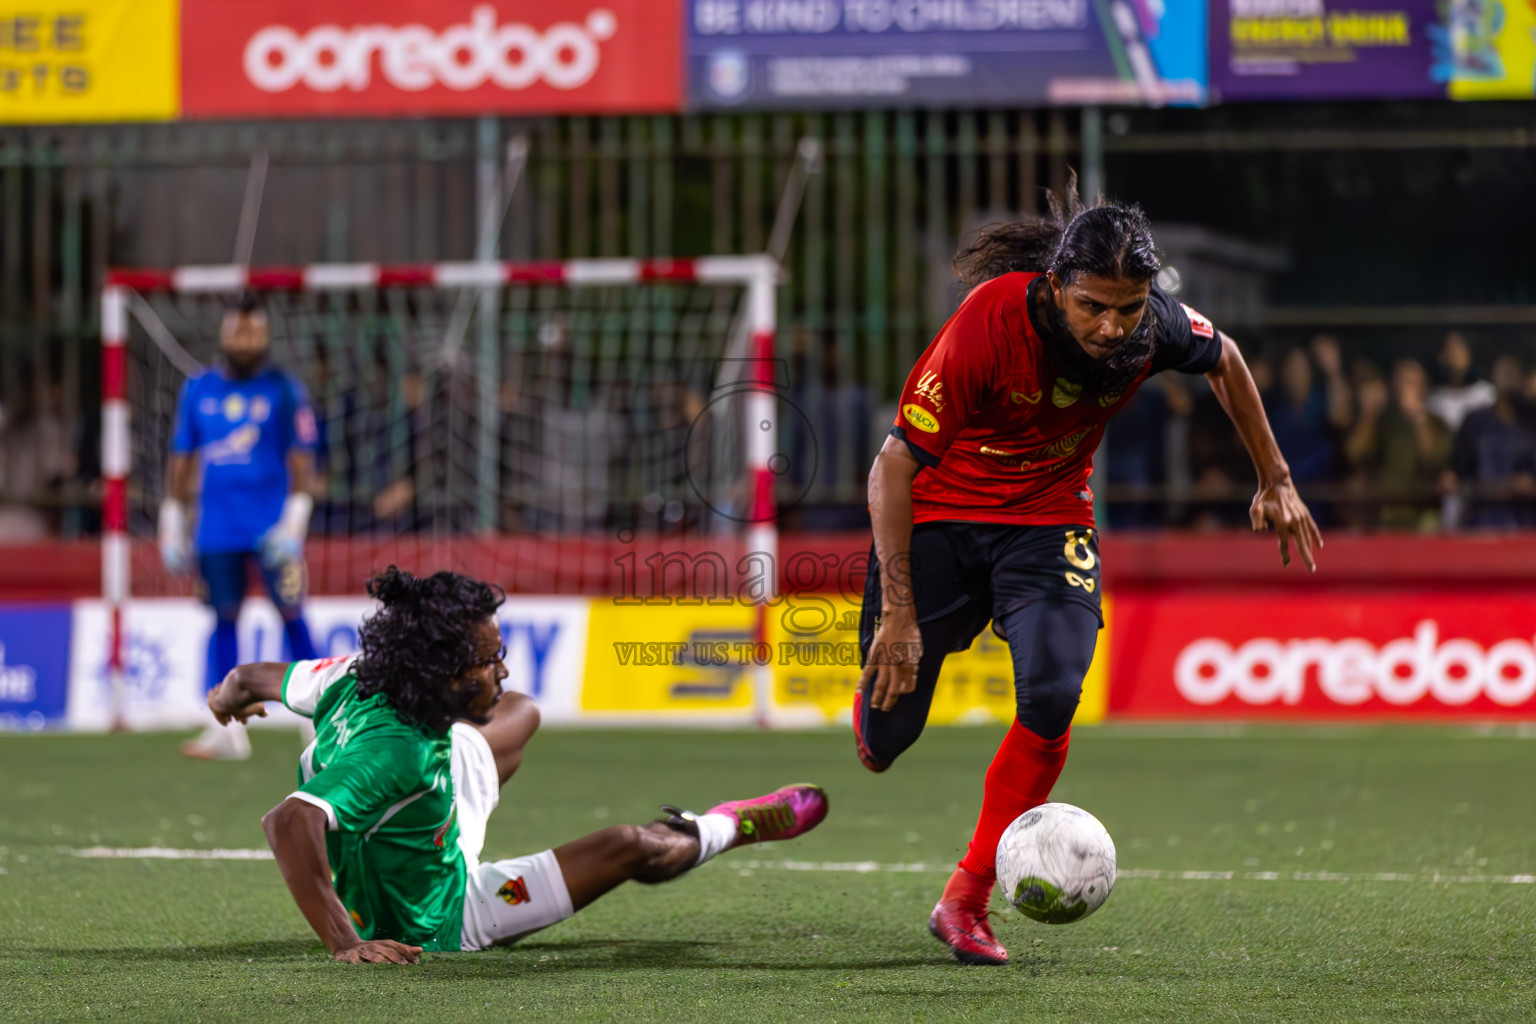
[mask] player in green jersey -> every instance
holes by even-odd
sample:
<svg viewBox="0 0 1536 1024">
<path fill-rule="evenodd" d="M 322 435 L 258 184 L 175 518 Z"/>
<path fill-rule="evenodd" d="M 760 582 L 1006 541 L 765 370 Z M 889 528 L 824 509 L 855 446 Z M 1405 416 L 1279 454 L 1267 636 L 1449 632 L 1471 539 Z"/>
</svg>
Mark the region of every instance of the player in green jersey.
<svg viewBox="0 0 1536 1024">
<path fill-rule="evenodd" d="M 475 950 L 506 943 L 556 923 L 627 880 L 655 883 L 673 879 L 725 850 L 755 842 L 793 838 L 818 825 L 827 813 L 827 797 L 816 785 L 791 785 L 759 798 L 722 804 L 701 815 L 663 806 L 668 818 L 645 825 L 616 825 L 532 856 L 481 863 L 487 820 L 539 723 L 536 705 L 522 694 L 500 691 L 508 670 L 495 613 L 504 598 L 498 587 L 447 571 L 421 580 L 392 566 L 367 585 L 382 607 L 359 628 L 359 655 L 285 664 L 255 664 L 238 667 L 209 695 L 209 707 L 222 724 L 266 714 L 262 702 L 278 700 L 315 723 L 316 739 L 301 755 L 298 789 L 263 818 L 263 828 L 290 891 L 304 916 L 339 962 L 415 963 L 423 950 Z"/>
</svg>

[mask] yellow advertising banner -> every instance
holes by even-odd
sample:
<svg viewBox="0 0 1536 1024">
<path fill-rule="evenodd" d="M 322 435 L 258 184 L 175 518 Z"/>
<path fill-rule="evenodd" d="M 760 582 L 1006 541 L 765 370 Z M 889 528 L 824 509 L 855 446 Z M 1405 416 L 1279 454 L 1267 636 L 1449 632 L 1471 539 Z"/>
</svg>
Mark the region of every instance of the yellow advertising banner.
<svg viewBox="0 0 1536 1024">
<path fill-rule="evenodd" d="M 179 34 L 179 6 L 177 0 L 39 0 L 23 5 L 0 2 L 0 123 L 109 122 L 135 120 L 169 120 L 178 116 L 180 83 Z"/>
<path fill-rule="evenodd" d="M 1449 88 L 1451 98 L 1459 100 L 1526 99 L 1536 96 L 1536 4 L 1529 0 L 1488 0 L 1484 2 L 1453 0 L 1448 5 L 1446 14 L 1454 56 L 1454 65 Z"/>
<path fill-rule="evenodd" d="M 755 608 L 745 603 L 687 605 L 593 600 L 589 614 L 588 649 L 580 702 L 581 716 L 595 720 L 742 722 L 753 718 L 758 680 L 771 681 L 770 719 L 787 726 L 849 723 L 854 690 L 860 676 L 857 633 L 858 605 L 836 596 L 800 596 L 783 600 L 769 610 L 767 643 L 753 643 Z M 1012 664 L 1007 645 L 987 630 L 965 651 L 947 657 L 929 715 L 930 725 L 1009 722 L 1015 713 Z M 1103 719 L 1108 702 L 1106 631 L 1102 632 L 1075 722 L 1083 725 Z"/>
<path fill-rule="evenodd" d="M 595 719 L 638 719 L 750 721 L 754 711 L 754 608 L 742 603 L 684 605 L 597 599 L 591 602 L 588 624 L 588 648 L 580 702 L 581 716 Z"/>
<path fill-rule="evenodd" d="M 857 621 L 859 606 L 838 598 L 800 598 L 793 599 L 795 607 L 787 614 L 776 614 L 769 620 L 775 655 L 775 710 L 790 713 L 796 722 L 809 717 L 805 712 L 818 711 L 825 722 L 850 722 L 853 695 L 859 678 Z M 944 662 L 928 719 L 930 725 L 972 724 L 1011 721 L 1017 714 L 1010 649 L 989 628 L 981 633 L 967 651 L 949 655 Z M 1074 724 L 1087 724 L 1102 720 L 1108 707 L 1107 629 L 1101 631 Z M 1103 602 L 1106 625 L 1111 611 L 1107 594 Z M 810 601 L 822 602 L 824 611 L 812 610 Z"/>
</svg>

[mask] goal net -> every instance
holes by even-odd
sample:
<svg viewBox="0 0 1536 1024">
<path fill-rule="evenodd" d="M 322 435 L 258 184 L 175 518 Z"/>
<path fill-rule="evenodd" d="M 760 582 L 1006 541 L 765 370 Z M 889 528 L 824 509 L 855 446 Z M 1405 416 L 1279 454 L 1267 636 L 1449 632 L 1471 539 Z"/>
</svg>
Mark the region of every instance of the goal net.
<svg viewBox="0 0 1536 1024">
<path fill-rule="evenodd" d="M 647 558 L 658 552 L 713 553 L 730 574 L 702 581 L 710 596 L 735 595 L 748 551 L 775 558 L 774 485 L 788 480 L 777 440 L 782 403 L 773 365 L 775 264 L 757 256 L 673 261 L 592 260 L 529 264 L 483 262 L 418 266 L 328 265 L 270 270 L 221 267 L 112 271 L 103 298 L 104 597 L 114 624 L 129 597 L 192 595 L 193 581 L 165 572 L 154 540 L 178 398 L 186 379 L 217 363 L 220 323 L 229 300 L 248 290 L 260 294 L 269 319 L 272 362 L 304 386 L 316 416 L 318 485 L 306 554 L 310 593 L 357 595 L 366 576 L 393 562 L 420 574 L 448 568 L 498 582 L 510 593 L 646 596 L 656 589 L 695 589 L 699 582 L 647 570 Z"/>
</svg>

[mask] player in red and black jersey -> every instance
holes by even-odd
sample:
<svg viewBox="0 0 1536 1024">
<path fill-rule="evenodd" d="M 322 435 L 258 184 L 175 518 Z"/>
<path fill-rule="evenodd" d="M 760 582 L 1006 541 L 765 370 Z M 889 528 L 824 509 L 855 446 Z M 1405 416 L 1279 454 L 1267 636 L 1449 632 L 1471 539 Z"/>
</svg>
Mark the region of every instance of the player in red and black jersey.
<svg viewBox="0 0 1536 1024">
<path fill-rule="evenodd" d="M 1046 801 L 1066 759 L 1072 719 L 1101 625 L 1099 560 L 1088 480 L 1094 451 L 1108 421 L 1150 375 L 1166 370 L 1205 374 L 1254 460 L 1260 485 L 1250 510 L 1253 529 L 1276 528 L 1285 564 L 1293 543 L 1310 570 L 1322 537 L 1292 483 L 1237 344 L 1152 283 L 1161 265 L 1149 223 L 1139 209 L 1106 202 L 1063 209 L 1053 201 L 1051 217 L 991 228 L 955 262 L 971 292 L 911 370 L 891 432 L 872 468 L 868 488 L 875 543 L 860 627 L 865 665 L 853 712 L 858 756 L 871 771 L 882 772 L 922 733 L 944 656 L 967 648 L 988 623 L 1011 646 L 1018 715 L 986 774 L 982 807 L 973 838 L 929 920 L 929 929 L 967 963 L 1002 964 L 1008 959 L 986 919 L 999 837 L 1019 814 Z"/>
</svg>

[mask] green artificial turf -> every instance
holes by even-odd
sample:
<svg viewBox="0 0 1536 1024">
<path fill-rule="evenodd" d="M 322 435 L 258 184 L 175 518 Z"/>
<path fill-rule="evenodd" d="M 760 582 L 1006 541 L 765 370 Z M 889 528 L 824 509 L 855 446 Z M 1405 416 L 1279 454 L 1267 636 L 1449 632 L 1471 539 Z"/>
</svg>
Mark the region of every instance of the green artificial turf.
<svg viewBox="0 0 1536 1024">
<path fill-rule="evenodd" d="M 1102 911 L 1063 928 L 1036 924 L 1011 911 L 998 924 L 1015 962 L 1003 969 L 961 968 L 924 930 L 926 916 L 969 833 L 997 729 L 935 729 L 883 777 L 858 767 L 848 735 L 548 730 L 537 738 L 491 825 L 487 857 L 531 852 L 616 821 L 647 820 L 661 801 L 702 806 L 802 779 L 826 785 L 833 809 L 822 829 L 794 843 L 735 852 L 665 887 L 628 886 L 519 947 L 476 954 L 428 954 L 417 968 L 331 964 L 291 903 L 272 862 L 80 859 L 67 851 L 88 846 L 262 849 L 258 817 L 293 788 L 296 739 L 290 732 L 257 732 L 255 759 L 239 765 L 184 762 L 172 736 L 0 737 L 0 1020 L 687 1021 L 1464 1021 L 1536 1019 L 1536 885 L 1508 880 L 1536 872 L 1536 744 L 1515 729 L 1134 729 L 1080 729 L 1056 797 L 1093 810 L 1116 838 L 1123 877 Z M 861 873 L 803 868 L 864 861 L 925 869 Z M 1232 872 L 1232 878 L 1146 877 L 1151 872 Z"/>
</svg>

